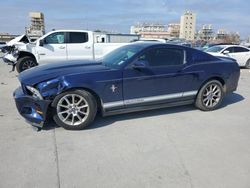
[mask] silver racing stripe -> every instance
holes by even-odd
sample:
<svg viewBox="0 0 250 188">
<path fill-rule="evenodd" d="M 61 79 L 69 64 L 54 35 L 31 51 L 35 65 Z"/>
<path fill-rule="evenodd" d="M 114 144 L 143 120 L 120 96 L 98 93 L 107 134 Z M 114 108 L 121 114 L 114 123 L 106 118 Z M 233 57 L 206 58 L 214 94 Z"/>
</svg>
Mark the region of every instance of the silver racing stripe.
<svg viewBox="0 0 250 188">
<path fill-rule="evenodd" d="M 185 97 L 197 95 L 198 91 L 191 91 L 187 92 L 184 92 L 182 96 Z"/>
<path fill-rule="evenodd" d="M 103 108 L 105 109 L 117 107 L 122 106 L 124 105 L 124 101 L 114 101 L 116 102 L 103 103 Z"/>
<path fill-rule="evenodd" d="M 142 98 L 128 99 L 130 100 L 119 101 L 104 103 L 103 104 L 104 109 L 113 108 L 122 106 L 132 104 L 139 104 L 147 102 L 152 102 L 164 100 L 171 99 L 179 98 L 184 97 L 192 96 L 196 95 L 198 91 L 189 91 L 187 92 L 175 93 L 173 94 L 163 95 L 148 97 Z"/>
</svg>

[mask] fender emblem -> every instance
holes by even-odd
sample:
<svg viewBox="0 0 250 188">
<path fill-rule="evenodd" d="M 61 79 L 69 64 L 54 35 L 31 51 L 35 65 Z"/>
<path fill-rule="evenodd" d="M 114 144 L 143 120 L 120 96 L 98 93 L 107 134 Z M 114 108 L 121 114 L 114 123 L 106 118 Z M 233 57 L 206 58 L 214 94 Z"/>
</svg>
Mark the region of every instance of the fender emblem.
<svg viewBox="0 0 250 188">
<path fill-rule="evenodd" d="M 116 87 L 113 83 L 112 86 L 110 88 L 114 94 L 115 90 L 119 87 Z"/>
</svg>

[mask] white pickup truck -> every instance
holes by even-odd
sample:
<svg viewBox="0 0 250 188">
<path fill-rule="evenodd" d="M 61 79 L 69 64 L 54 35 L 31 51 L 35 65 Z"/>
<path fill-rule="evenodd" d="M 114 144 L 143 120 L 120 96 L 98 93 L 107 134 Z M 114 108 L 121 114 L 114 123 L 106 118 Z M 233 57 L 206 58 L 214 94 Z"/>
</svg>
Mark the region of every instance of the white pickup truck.
<svg viewBox="0 0 250 188">
<path fill-rule="evenodd" d="M 91 31 L 81 30 L 57 30 L 48 33 L 43 36 L 35 41 L 27 44 L 19 45 L 17 47 L 19 51 L 18 55 L 15 56 L 16 61 L 13 61 L 15 65 L 18 72 L 21 72 L 31 67 L 36 66 L 40 64 L 46 63 L 59 62 L 70 60 L 96 59 L 123 45 L 128 43 L 98 43 L 97 37 L 98 39 L 97 33 Z"/>
</svg>

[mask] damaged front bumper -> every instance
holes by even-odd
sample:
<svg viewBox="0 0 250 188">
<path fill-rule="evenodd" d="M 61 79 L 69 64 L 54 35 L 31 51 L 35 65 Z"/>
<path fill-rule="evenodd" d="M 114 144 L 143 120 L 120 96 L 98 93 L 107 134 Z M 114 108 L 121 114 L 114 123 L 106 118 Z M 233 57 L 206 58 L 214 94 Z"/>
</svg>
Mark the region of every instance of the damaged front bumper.
<svg viewBox="0 0 250 188">
<path fill-rule="evenodd" d="M 42 128 L 44 124 L 47 119 L 47 114 L 49 106 L 51 102 L 50 100 L 43 100 L 37 99 L 24 93 L 21 87 L 20 87 L 15 90 L 13 95 L 15 99 L 15 102 L 19 113 L 32 125 L 39 128 Z"/>
<path fill-rule="evenodd" d="M 5 55 L 4 55 L 2 59 L 3 59 L 4 62 L 10 65 L 15 65 L 17 61 L 17 57 L 15 57 L 11 54 L 7 54 Z"/>
</svg>

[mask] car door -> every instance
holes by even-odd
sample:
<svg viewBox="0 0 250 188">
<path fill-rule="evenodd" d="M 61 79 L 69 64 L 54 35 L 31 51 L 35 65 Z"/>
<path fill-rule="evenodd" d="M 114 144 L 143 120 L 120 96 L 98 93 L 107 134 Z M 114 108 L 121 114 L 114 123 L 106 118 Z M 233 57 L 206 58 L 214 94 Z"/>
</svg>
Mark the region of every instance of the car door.
<svg viewBox="0 0 250 188">
<path fill-rule="evenodd" d="M 249 58 L 250 60 L 250 53 L 248 49 L 247 48 L 239 47 L 234 47 L 234 53 L 232 55 L 233 58 L 237 60 L 238 64 L 241 66 L 245 66 L 245 65 L 248 60 Z"/>
<path fill-rule="evenodd" d="M 68 60 L 76 60 L 89 59 L 93 59 L 93 47 L 92 43 L 94 42 L 90 41 L 90 40 L 88 32 L 68 32 L 67 35 L 67 50 Z"/>
<path fill-rule="evenodd" d="M 59 62 L 67 60 L 66 48 L 65 37 L 65 33 L 63 32 L 56 32 L 46 36 L 43 40 L 43 44 L 38 46 L 37 45 L 36 52 L 38 56 L 39 62 L 40 63 Z"/>
<path fill-rule="evenodd" d="M 235 47 L 229 47 L 225 49 L 224 49 L 222 53 L 229 56 L 230 57 L 236 60 L 237 62 L 240 66 L 244 66 L 247 60 L 247 56 L 249 59 L 249 52 L 246 50 L 249 50 L 241 47 L 237 47 L 233 46 Z M 225 53 L 225 52 L 229 52 L 230 53 Z"/>
<path fill-rule="evenodd" d="M 124 69 L 123 76 L 123 89 L 124 103 L 126 106 L 137 105 L 144 105 L 150 103 L 158 103 L 176 101 L 180 100 L 184 96 L 195 96 L 197 92 L 190 89 L 190 83 L 192 82 L 194 75 L 190 72 L 185 72 L 184 68 L 186 63 L 186 53 L 183 49 L 179 48 L 166 48 L 161 47 L 148 50 L 144 53 L 139 56 L 131 65 Z M 133 63 L 137 62 L 142 61 L 148 65 L 144 68 L 138 69 L 133 68 Z"/>
</svg>

